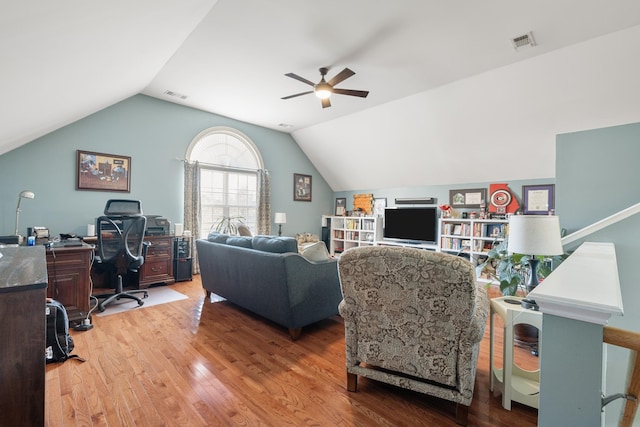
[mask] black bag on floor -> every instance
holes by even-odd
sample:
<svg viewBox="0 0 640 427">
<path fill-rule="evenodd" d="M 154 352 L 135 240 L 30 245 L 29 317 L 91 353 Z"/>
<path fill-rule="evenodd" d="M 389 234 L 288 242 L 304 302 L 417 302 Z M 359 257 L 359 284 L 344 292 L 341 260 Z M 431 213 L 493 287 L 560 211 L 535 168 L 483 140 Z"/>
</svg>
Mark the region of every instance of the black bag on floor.
<svg viewBox="0 0 640 427">
<path fill-rule="evenodd" d="M 67 313 L 65 307 L 58 301 L 51 299 L 47 299 L 46 308 L 46 348 L 45 353 L 46 363 L 63 362 L 70 358 L 77 358 L 82 361 L 85 361 L 76 355 L 70 355 L 74 348 L 74 343 L 73 339 L 69 333 L 69 322 Z"/>
</svg>

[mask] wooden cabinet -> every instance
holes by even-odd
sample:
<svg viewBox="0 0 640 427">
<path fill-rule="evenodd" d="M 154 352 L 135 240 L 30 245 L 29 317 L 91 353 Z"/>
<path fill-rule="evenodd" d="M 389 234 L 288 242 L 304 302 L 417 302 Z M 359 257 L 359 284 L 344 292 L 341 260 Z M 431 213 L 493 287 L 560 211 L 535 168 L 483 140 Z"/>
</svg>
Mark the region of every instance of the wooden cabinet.
<svg viewBox="0 0 640 427">
<path fill-rule="evenodd" d="M 93 254 L 93 246 L 84 244 L 78 247 L 52 247 L 46 250 L 46 256 L 48 279 L 47 297 L 55 299 L 64 305 L 71 325 L 79 323 L 86 317 L 90 307 L 90 267 Z"/>
<path fill-rule="evenodd" d="M 45 358 L 46 336 L 46 280 L 47 276 L 44 246 L 10 247 L 0 249 L 0 319 L 2 327 L 2 343 L 0 347 L 0 421 L 1 426 L 45 426 Z"/>
<path fill-rule="evenodd" d="M 160 283 L 174 283 L 173 264 L 173 244 L 174 236 L 170 235 L 163 235 L 161 236 L 146 236 L 144 240 L 149 244 L 147 248 L 144 263 L 141 268 L 139 274 L 139 288 L 144 289 L 153 284 Z"/>
<path fill-rule="evenodd" d="M 331 255 L 338 254 L 352 247 L 365 246 L 373 246 L 377 240 L 382 239 L 382 219 L 378 217 L 348 217 L 334 216 L 330 218 L 331 222 L 330 241 L 329 250 Z"/>
</svg>

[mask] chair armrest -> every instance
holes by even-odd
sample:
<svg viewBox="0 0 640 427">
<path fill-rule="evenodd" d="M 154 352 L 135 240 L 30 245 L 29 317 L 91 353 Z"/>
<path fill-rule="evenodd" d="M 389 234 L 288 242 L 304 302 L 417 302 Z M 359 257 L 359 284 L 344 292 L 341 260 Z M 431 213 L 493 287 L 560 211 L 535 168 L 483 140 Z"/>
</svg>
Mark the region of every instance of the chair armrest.
<svg viewBox="0 0 640 427">
<path fill-rule="evenodd" d="M 474 316 L 472 319 L 468 336 L 472 343 L 480 342 L 483 338 L 487 320 L 489 308 L 489 302 L 486 288 L 481 285 L 477 287 Z"/>
</svg>

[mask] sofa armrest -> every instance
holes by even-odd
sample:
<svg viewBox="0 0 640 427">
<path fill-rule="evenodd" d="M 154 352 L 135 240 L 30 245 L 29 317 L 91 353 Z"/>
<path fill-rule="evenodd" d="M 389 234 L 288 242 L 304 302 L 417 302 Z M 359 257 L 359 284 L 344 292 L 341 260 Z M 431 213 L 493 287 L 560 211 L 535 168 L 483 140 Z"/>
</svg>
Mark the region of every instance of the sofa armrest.
<svg viewBox="0 0 640 427">
<path fill-rule="evenodd" d="M 337 260 L 333 259 L 326 261 L 316 262 L 310 261 L 298 254 L 291 253 L 285 255 L 285 261 L 289 302 L 295 324 L 302 323 L 307 324 L 338 314 L 338 305 L 342 299 L 342 295 L 337 270 Z"/>
</svg>

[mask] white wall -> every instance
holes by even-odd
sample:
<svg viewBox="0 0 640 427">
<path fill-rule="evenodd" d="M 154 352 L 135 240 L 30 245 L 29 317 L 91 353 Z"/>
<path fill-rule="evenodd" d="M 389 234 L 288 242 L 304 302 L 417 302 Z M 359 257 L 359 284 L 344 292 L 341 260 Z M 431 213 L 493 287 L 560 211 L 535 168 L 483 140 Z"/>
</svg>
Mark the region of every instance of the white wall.
<svg viewBox="0 0 640 427">
<path fill-rule="evenodd" d="M 293 136 L 335 192 L 363 188 L 381 188 L 545 178 L 555 177 L 555 134 L 640 121 L 640 55 L 636 54 L 640 41 L 640 25 L 562 49 L 477 76 L 326 123 L 296 131 Z"/>
</svg>

